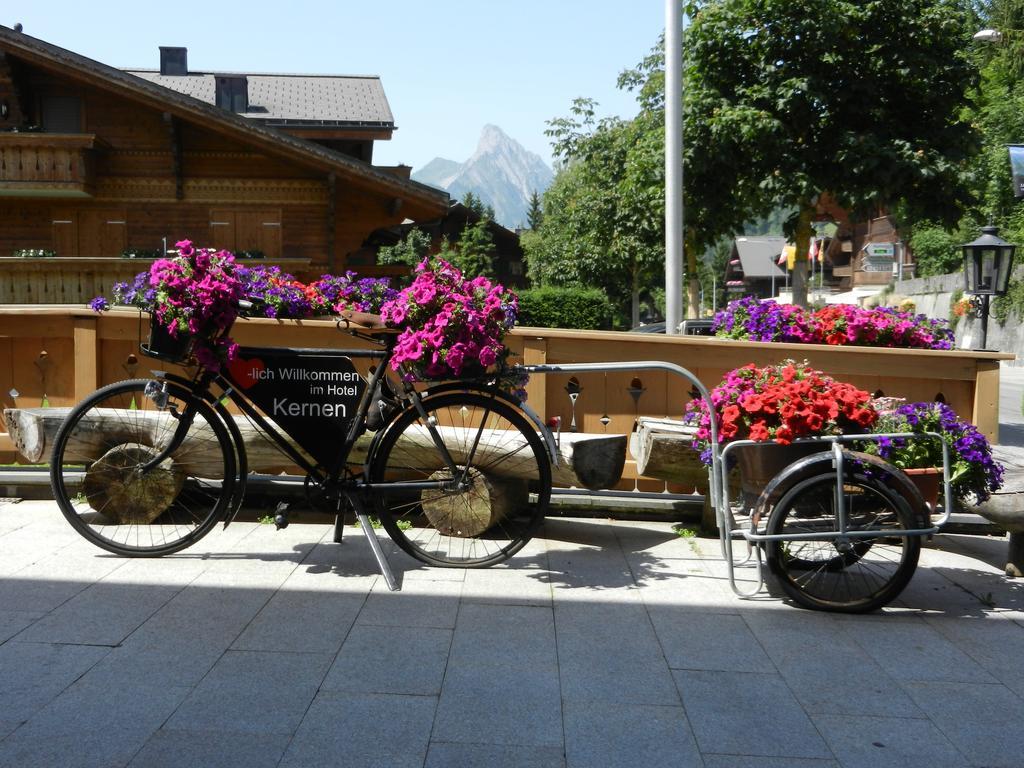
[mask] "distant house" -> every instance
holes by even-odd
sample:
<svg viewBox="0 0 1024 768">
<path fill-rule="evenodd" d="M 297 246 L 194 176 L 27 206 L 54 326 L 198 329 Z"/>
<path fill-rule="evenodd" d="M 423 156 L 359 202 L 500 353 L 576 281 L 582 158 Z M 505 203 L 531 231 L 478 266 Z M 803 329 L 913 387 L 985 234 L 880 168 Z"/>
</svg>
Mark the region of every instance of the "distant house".
<svg viewBox="0 0 1024 768">
<path fill-rule="evenodd" d="M 447 239 L 452 245 L 457 245 L 465 228 L 478 222 L 481 216 L 460 202 L 453 202 L 444 217 L 424 222 L 408 222 L 398 225 L 380 229 L 371 234 L 360 251 L 353 255 L 353 268 L 358 271 L 360 263 L 375 263 L 377 250 L 382 247 L 395 245 L 405 237 L 411 229 L 418 229 L 429 235 L 434 249 L 440 249 L 442 240 Z M 491 219 L 486 225 L 495 247 L 495 278 L 504 285 L 517 288 L 526 287 L 524 256 L 517 233 L 506 228 Z"/>
<path fill-rule="evenodd" d="M 774 298 L 786 284 L 787 273 L 777 264 L 787 241 L 784 237 L 768 236 L 741 236 L 734 240 L 725 275 L 726 287 L 732 297 L 751 295 L 761 298 Z"/>
<path fill-rule="evenodd" d="M 0 25 L 0 282 L 0 303 L 78 303 L 108 289 L 112 282 L 137 272 L 178 238 L 263 257 L 302 277 L 344 271 L 372 231 L 405 221 L 434 221 L 448 212 L 448 194 L 409 180 L 409 168 L 371 166 L 374 142 L 391 138 L 394 121 L 378 77 L 270 75 L 189 71 L 186 48 L 161 48 L 159 70 L 120 70 Z"/>
<path fill-rule="evenodd" d="M 914 267 L 891 217 L 887 216 L 852 222 L 848 213 L 824 196 L 818 210 L 820 220 L 814 223 L 816 259 L 808 267 L 808 291 L 812 300 L 833 303 L 854 303 L 879 292 L 897 277 L 913 277 Z M 779 259 L 783 248 L 790 244 L 781 236 L 743 236 L 734 241 L 725 276 L 727 289 L 735 296 L 754 295 L 764 298 L 781 295 L 783 301 L 790 300 L 791 279 L 784 260 Z M 797 259 L 807 259 L 807 254 L 798 254 Z"/>
</svg>

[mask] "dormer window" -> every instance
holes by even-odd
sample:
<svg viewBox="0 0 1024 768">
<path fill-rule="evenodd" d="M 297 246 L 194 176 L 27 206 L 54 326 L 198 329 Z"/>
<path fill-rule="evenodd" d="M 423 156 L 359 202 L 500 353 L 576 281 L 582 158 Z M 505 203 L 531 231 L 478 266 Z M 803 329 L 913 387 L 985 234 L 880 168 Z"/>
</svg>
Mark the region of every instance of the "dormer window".
<svg viewBox="0 0 1024 768">
<path fill-rule="evenodd" d="M 216 102 L 219 107 L 238 113 L 244 113 L 248 111 L 248 98 L 247 77 L 243 75 L 216 75 Z"/>
</svg>

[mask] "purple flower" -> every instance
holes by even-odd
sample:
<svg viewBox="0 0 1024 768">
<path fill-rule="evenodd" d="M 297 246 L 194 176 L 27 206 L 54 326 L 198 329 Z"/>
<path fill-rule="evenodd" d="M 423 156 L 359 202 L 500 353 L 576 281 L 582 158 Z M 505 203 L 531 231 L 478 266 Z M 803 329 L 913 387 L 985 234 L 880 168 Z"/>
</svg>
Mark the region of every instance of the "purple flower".
<svg viewBox="0 0 1024 768">
<path fill-rule="evenodd" d="M 98 313 L 108 310 L 110 306 L 106 298 L 102 296 L 97 296 L 88 303 L 90 308 Z"/>
<path fill-rule="evenodd" d="M 883 415 L 875 425 L 874 431 L 880 433 L 912 432 L 916 433 L 933 432 L 939 434 L 949 448 L 951 461 L 951 483 L 953 492 L 958 499 L 965 501 L 973 497 L 976 504 L 981 504 L 1003 485 L 1003 467 L 993 458 L 990 444 L 974 425 L 959 418 L 950 406 L 936 402 L 916 402 L 903 405 L 890 414 Z M 916 439 L 883 440 L 873 447 L 869 445 L 867 449 L 901 468 L 943 466 L 942 447 L 936 438 L 921 437 Z"/>
</svg>

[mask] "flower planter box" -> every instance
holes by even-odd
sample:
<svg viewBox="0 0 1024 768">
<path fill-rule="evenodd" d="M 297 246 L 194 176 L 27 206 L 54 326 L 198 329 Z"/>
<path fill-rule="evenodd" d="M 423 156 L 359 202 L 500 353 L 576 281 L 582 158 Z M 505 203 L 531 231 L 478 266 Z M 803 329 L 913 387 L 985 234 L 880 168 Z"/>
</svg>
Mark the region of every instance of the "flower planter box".
<svg viewBox="0 0 1024 768">
<path fill-rule="evenodd" d="M 940 394 L 961 415 L 975 424 L 992 441 L 998 440 L 999 361 L 1014 359 L 1012 354 L 990 352 L 901 350 L 727 341 L 706 337 L 528 328 L 514 328 L 505 339 L 517 361 L 552 364 L 617 360 L 662 360 L 680 365 L 694 372 L 709 387 L 719 382 L 726 371 L 750 362 L 762 365 L 788 358 L 807 360 L 815 367 L 869 391 L 926 401 Z M 50 406 L 73 406 L 101 384 L 146 374 L 156 366 L 139 355 L 139 342 L 149 328 L 138 312 L 120 308 L 99 315 L 83 306 L 8 306 L 0 306 L 0 351 L 11 364 L 0 374 L 0 399 L 5 407 L 38 407 L 45 397 Z M 648 372 L 638 375 L 623 373 L 578 377 L 582 387 L 574 408 L 579 431 L 596 436 L 631 435 L 638 416 L 680 419 L 689 396 L 669 374 Z M 242 345 L 333 347 L 370 345 L 339 333 L 334 320 L 283 321 L 270 319 L 239 319 L 231 334 Z M 561 415 L 563 426 L 571 423 L 573 408 L 566 392 L 569 374 L 534 376 L 527 386 L 530 407 L 546 420 Z M 706 473 L 698 472 L 680 478 L 638 477 L 635 461 L 626 460 L 621 488 L 689 493 L 706 488 Z M 0 424 L 0 455 L 13 462 L 18 458 L 4 425 Z M 9 395 L 11 388 L 20 393 L 15 399 Z"/>
</svg>

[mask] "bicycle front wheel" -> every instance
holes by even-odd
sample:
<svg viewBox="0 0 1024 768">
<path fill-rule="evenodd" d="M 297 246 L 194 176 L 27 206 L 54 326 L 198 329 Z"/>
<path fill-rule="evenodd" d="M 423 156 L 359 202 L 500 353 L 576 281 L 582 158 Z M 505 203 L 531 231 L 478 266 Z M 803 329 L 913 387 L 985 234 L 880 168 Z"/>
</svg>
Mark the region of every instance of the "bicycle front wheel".
<svg viewBox="0 0 1024 768">
<path fill-rule="evenodd" d="M 505 403 L 477 393 L 452 393 L 429 398 L 422 403 L 425 417 L 414 408 L 407 409 L 386 429 L 369 462 L 369 481 L 373 483 L 376 509 L 386 531 L 404 551 L 428 565 L 456 567 L 484 567 L 503 561 L 522 548 L 533 535 L 546 514 L 551 492 L 551 465 L 542 440 L 524 416 Z"/>
<path fill-rule="evenodd" d="M 845 476 L 840 496 L 842 507 L 837 504 L 837 477 L 833 471 L 806 477 L 795 476 L 788 488 L 779 489 L 779 501 L 771 511 L 766 530 L 769 535 L 811 535 L 816 538 L 767 541 L 766 557 L 769 568 L 786 594 L 802 606 L 820 610 L 854 613 L 871 611 L 886 605 L 900 593 L 912 577 L 918 561 L 921 544 L 919 536 L 899 535 L 886 532 L 916 528 L 915 518 L 905 500 L 879 480 L 857 472 Z M 839 509 L 845 509 L 846 530 L 851 533 L 871 532 L 870 537 L 848 536 L 839 533 Z"/>
<path fill-rule="evenodd" d="M 51 460 L 51 482 L 55 498 L 68 522 L 89 541 L 121 556 L 159 556 L 176 552 L 200 540 L 229 509 L 236 480 L 235 452 L 224 424 L 209 405 L 195 397 L 184 387 L 158 380 L 128 380 L 99 389 L 71 411 L 56 434 Z M 179 425 L 192 418 L 181 444 L 166 458 L 152 464 L 170 443 Z"/>
</svg>

